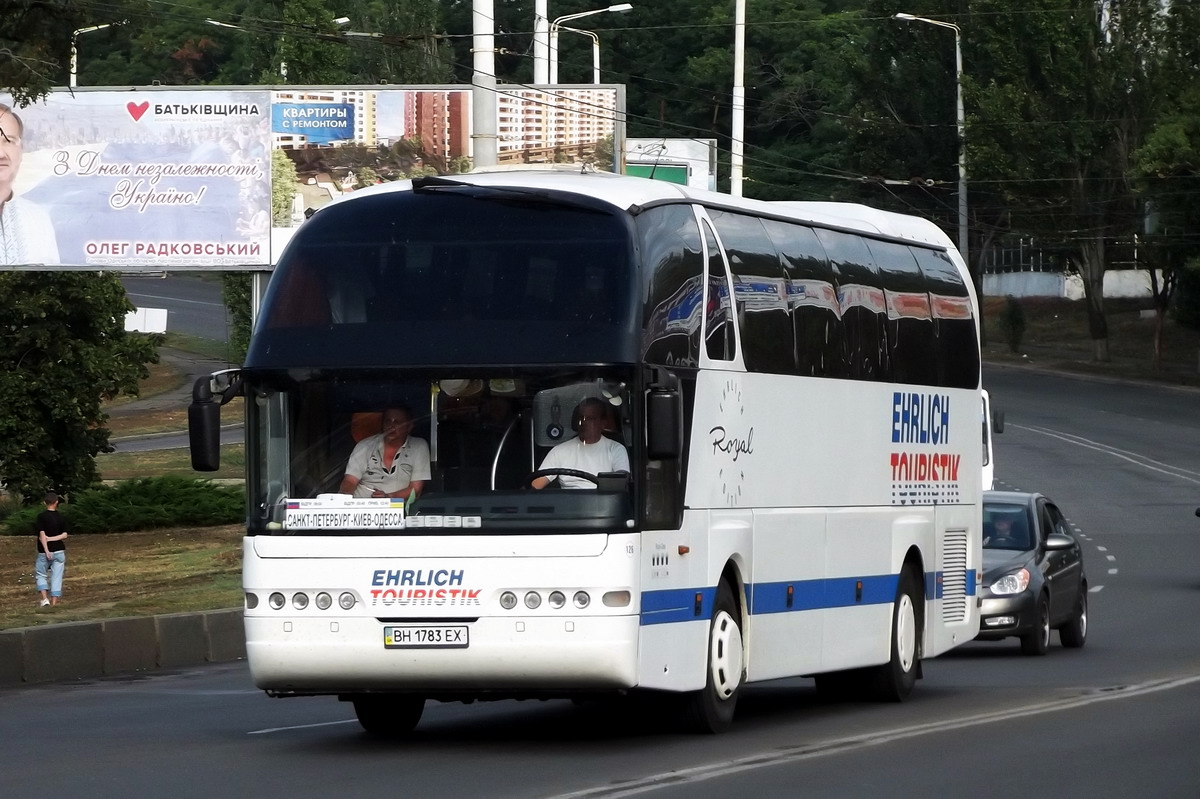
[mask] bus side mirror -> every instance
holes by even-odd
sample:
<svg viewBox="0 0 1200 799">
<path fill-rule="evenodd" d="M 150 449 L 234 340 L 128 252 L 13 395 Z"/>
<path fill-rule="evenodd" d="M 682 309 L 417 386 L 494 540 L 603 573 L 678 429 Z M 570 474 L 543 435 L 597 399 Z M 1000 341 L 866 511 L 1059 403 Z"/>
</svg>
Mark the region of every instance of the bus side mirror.
<svg viewBox="0 0 1200 799">
<path fill-rule="evenodd" d="M 647 384 L 646 405 L 646 436 L 647 458 L 651 460 L 679 460 L 682 450 L 682 430 L 681 403 L 678 378 L 667 367 L 655 366 L 651 370 Z"/>
<path fill-rule="evenodd" d="M 189 444 L 190 448 L 192 468 L 197 471 L 217 471 L 220 466 L 220 404 L 213 396 L 210 386 L 210 376 L 204 376 L 197 379 L 193 389 L 193 400 L 188 409 Z"/>
<path fill-rule="evenodd" d="M 995 410 L 993 408 L 992 415 L 993 422 L 992 427 L 994 433 L 999 434 L 1004 432 L 1004 428 L 1005 416 L 1003 411 Z"/>
</svg>

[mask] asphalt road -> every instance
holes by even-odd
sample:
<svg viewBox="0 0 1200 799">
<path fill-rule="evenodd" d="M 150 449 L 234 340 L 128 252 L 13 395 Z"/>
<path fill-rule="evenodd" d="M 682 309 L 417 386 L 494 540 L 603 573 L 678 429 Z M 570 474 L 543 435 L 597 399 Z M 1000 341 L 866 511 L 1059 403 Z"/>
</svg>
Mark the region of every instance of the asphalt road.
<svg viewBox="0 0 1200 799">
<path fill-rule="evenodd" d="M 121 277 L 128 297 L 137 308 L 167 308 L 167 331 L 227 342 L 229 334 L 220 276 L 216 274 L 204 277 L 187 273 L 175 273 L 162 277 L 128 275 Z"/>
<path fill-rule="evenodd" d="M 362 735 L 348 706 L 327 698 L 272 700 L 254 691 L 244 663 L 124 680 L 28 688 L 0 693 L 0 796 L 211 796 L 594 797 L 993 796 L 1200 797 L 1200 632 L 1200 521 L 1192 513 L 1200 501 L 1200 394 L 989 369 L 985 380 L 1006 416 L 1006 431 L 996 439 L 997 477 L 1008 486 L 1045 491 L 1057 500 L 1082 537 L 1092 592 L 1090 640 L 1083 650 L 1065 650 L 1054 641 L 1046 658 L 1023 657 L 1016 642 L 971 643 L 925 665 L 925 678 L 905 704 L 825 703 L 806 680 L 781 681 L 747 690 L 731 733 L 711 738 L 679 734 L 655 706 L 574 706 L 566 702 L 429 705 L 414 741 L 382 744 Z"/>
<path fill-rule="evenodd" d="M 189 438 L 186 432 L 166 433 L 143 436 L 118 437 L 110 439 L 114 452 L 141 452 L 172 449 L 180 449 L 189 447 Z M 242 424 L 231 424 L 222 427 L 220 441 L 222 445 L 243 443 L 246 439 Z M 185 408 L 188 402 L 181 400 L 181 406 Z"/>
</svg>

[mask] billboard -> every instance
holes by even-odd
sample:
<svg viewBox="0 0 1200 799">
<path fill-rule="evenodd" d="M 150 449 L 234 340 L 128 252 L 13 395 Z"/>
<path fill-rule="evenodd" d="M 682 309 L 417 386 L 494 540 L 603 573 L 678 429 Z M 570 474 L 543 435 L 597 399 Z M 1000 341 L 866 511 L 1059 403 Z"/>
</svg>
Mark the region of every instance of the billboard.
<svg viewBox="0 0 1200 799">
<path fill-rule="evenodd" d="M 294 209 L 284 227 L 298 224 L 317 207 L 366 184 L 427 174 L 457 173 L 470 168 L 472 124 L 471 89 L 462 87 L 286 87 L 277 89 L 212 87 L 55 90 L 40 103 L 0 114 L 0 195 L 0 245 L 0 268 L 51 269 L 99 268 L 126 271 L 222 270 L 270 270 L 290 232 L 272 219 L 271 150 L 284 150 L 294 164 L 298 180 L 290 188 Z M 623 137 L 623 86 L 501 87 L 497 92 L 498 163 L 578 162 L 611 153 Z M 12 97 L 0 92 L 0 104 L 12 108 Z"/>
</svg>

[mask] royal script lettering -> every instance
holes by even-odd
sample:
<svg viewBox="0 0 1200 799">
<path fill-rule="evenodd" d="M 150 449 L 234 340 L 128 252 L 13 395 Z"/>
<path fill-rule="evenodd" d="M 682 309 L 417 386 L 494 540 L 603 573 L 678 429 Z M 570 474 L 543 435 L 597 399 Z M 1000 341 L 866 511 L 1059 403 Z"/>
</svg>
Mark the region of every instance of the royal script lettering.
<svg viewBox="0 0 1200 799">
<path fill-rule="evenodd" d="M 722 425 L 711 428 L 713 452 L 723 452 L 727 454 L 732 454 L 732 460 L 736 462 L 742 454 L 748 455 L 753 454 L 753 447 L 752 443 L 754 431 L 752 426 L 744 438 L 729 436 Z"/>
</svg>

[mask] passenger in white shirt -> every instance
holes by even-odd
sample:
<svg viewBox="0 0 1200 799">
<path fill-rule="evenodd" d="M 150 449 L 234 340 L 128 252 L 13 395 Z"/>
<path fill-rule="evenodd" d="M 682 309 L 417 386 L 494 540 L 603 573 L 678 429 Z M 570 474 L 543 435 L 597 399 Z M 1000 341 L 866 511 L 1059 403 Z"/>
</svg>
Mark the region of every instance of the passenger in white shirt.
<svg viewBox="0 0 1200 799">
<path fill-rule="evenodd" d="M 582 400 L 577 409 L 579 423 L 578 436 L 555 446 L 542 462 L 540 469 L 572 469 L 594 475 L 609 472 L 630 472 L 628 453 L 622 444 L 603 436 L 608 417 L 608 410 L 603 400 L 593 397 Z M 557 479 L 564 488 L 596 488 L 596 483 L 569 475 L 558 475 Z M 536 489 L 545 488 L 556 476 L 543 476 L 534 479 L 531 484 Z"/>
<path fill-rule="evenodd" d="M 430 455 L 428 445 L 423 439 L 409 435 L 413 425 L 411 412 L 405 407 L 387 408 L 382 415 L 382 432 L 364 439 L 356 445 L 349 458 L 344 477 L 339 489 L 341 493 L 363 498 L 400 498 L 410 501 L 414 500 L 431 476 Z"/>
</svg>

